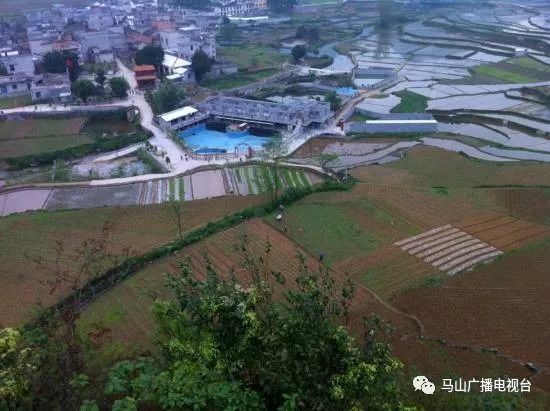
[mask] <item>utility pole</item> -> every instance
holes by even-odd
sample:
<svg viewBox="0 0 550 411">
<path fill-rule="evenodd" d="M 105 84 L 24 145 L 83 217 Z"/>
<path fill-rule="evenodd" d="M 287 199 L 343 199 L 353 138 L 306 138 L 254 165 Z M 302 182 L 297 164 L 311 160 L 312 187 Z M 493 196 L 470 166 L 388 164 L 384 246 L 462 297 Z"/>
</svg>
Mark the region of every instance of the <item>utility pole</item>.
<svg viewBox="0 0 550 411">
<path fill-rule="evenodd" d="M 56 165 L 56 159 L 54 159 L 53 163 L 51 179 L 53 183 L 55 181 Z"/>
</svg>

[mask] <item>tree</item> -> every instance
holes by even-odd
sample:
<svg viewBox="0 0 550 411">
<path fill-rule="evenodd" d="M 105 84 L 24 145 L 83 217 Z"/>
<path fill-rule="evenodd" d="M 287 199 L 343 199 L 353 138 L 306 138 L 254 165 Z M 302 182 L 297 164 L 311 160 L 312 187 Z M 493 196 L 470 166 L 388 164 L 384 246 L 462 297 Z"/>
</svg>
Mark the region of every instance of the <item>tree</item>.
<svg viewBox="0 0 550 411">
<path fill-rule="evenodd" d="M 85 102 L 86 102 L 88 98 L 94 94 L 96 90 L 94 84 L 89 80 L 82 79 L 74 82 L 71 87 L 74 94 Z"/>
<path fill-rule="evenodd" d="M 99 68 L 96 72 L 95 78 L 95 82 L 103 89 L 106 78 L 105 71 L 103 68 Z"/>
<path fill-rule="evenodd" d="M 176 223 L 178 238 L 179 241 L 183 240 L 184 213 L 185 209 L 184 202 L 184 198 L 176 199 L 175 193 L 172 193 L 168 202 L 170 211 Z"/>
<path fill-rule="evenodd" d="M 272 11 L 276 13 L 284 13 L 291 12 L 294 7 L 297 3 L 297 0 L 267 0 L 268 6 L 271 10 Z"/>
<path fill-rule="evenodd" d="M 341 105 L 341 99 L 337 94 L 335 91 L 329 91 L 325 96 L 325 102 L 329 102 L 331 107 L 331 110 L 335 111 L 339 109 Z"/>
<path fill-rule="evenodd" d="M 194 72 L 197 81 L 201 81 L 205 74 L 211 70 L 212 65 L 212 61 L 210 57 L 203 50 L 199 49 L 194 54 L 192 58 L 192 68 Z"/>
<path fill-rule="evenodd" d="M 164 57 L 164 51 L 161 46 L 153 45 L 147 45 L 137 52 L 134 60 L 137 65 L 151 65 L 155 66 L 156 70 L 160 73 Z"/>
<path fill-rule="evenodd" d="M 295 38 L 300 39 L 302 39 L 312 43 L 318 42 L 320 39 L 319 29 L 317 27 L 311 26 L 301 25 L 297 28 Z"/>
<path fill-rule="evenodd" d="M 309 271 L 305 258 L 300 257 L 297 272 L 277 273 L 269 267 L 270 243 L 258 257 L 247 237 L 243 237 L 235 250 L 243 256 L 240 273 L 252 283 L 240 284 L 234 274 L 218 275 L 205 255 L 206 279 L 199 279 L 192 274 L 190 261 L 183 261 L 180 275 L 168 278 L 175 297 L 169 301 L 156 301 L 154 311 L 158 327 L 159 357 L 144 358 L 133 361 L 123 361 L 114 367 L 108 379 L 106 392 L 115 399 L 124 398 L 136 405 L 170 410 L 184 407 L 190 409 L 297 410 L 403 409 L 401 397 L 396 384 L 400 363 L 390 356 L 388 346 L 371 338 L 362 351 L 343 326 L 349 319 L 349 309 L 355 288 L 349 281 L 336 280 L 322 265 L 316 271 Z M 286 276 L 295 279 L 295 286 L 283 291 Z M 369 337 L 375 336 L 379 328 L 367 329 Z"/>
<path fill-rule="evenodd" d="M 70 51 L 53 51 L 45 54 L 42 61 L 42 66 L 45 72 L 52 73 L 63 73 L 68 72 L 71 81 L 75 81 L 78 77 L 79 71 L 80 71 L 78 55 Z"/>
<path fill-rule="evenodd" d="M 273 139 L 265 145 L 262 153 L 266 167 L 264 171 L 264 181 L 266 182 L 267 190 L 270 194 L 272 205 L 276 205 L 281 188 L 280 169 L 280 160 L 283 155 L 283 147 L 281 139 Z"/>
<path fill-rule="evenodd" d="M 175 109 L 179 107 L 185 98 L 185 94 L 183 90 L 172 82 L 167 80 L 165 80 L 159 89 L 152 93 L 148 93 L 146 97 L 155 114 L 161 114 Z"/>
<path fill-rule="evenodd" d="M 395 20 L 393 12 L 395 8 L 395 4 L 393 0 L 378 0 L 379 22 L 378 20 L 377 27 L 383 30 L 388 30 L 392 28 L 394 24 Z"/>
<path fill-rule="evenodd" d="M 31 382 L 33 374 L 35 373 L 38 365 L 37 353 L 29 347 L 25 345 L 23 336 L 19 330 L 10 328 L 0 329 L 0 409 L 18 409 L 17 405 L 25 404 L 31 389 Z"/>
<path fill-rule="evenodd" d="M 230 43 L 234 40 L 237 30 L 237 25 L 234 23 L 229 22 L 225 23 L 225 22 L 221 25 L 220 30 L 220 39 L 225 42 Z"/>
<path fill-rule="evenodd" d="M 120 98 L 124 98 L 128 95 L 127 93 L 130 88 L 130 87 L 126 79 L 122 77 L 112 77 L 109 82 L 111 89 L 112 94 L 116 97 Z"/>
<path fill-rule="evenodd" d="M 307 50 L 306 46 L 302 45 L 297 45 L 292 48 L 291 53 L 295 62 L 297 62 L 303 58 L 307 54 Z"/>
</svg>

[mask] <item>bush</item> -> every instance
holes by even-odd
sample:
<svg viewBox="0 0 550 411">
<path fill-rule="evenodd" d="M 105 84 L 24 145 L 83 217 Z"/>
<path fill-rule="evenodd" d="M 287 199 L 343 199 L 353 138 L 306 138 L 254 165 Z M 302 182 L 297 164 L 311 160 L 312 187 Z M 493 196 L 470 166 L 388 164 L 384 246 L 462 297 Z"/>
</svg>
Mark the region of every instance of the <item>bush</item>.
<svg viewBox="0 0 550 411">
<path fill-rule="evenodd" d="M 111 88 L 112 95 L 119 98 L 123 98 L 127 97 L 127 93 L 130 88 L 130 87 L 126 79 L 121 77 L 114 77 L 112 78 L 111 78 L 109 83 Z"/>
</svg>

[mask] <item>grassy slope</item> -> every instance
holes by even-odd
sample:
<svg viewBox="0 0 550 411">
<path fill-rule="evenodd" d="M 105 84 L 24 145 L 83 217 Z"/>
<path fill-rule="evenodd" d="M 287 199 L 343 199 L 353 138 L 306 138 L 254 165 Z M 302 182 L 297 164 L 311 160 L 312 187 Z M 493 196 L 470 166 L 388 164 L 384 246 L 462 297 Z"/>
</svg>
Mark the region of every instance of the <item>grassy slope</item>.
<svg viewBox="0 0 550 411">
<path fill-rule="evenodd" d="M 225 90 L 244 86 L 258 81 L 277 73 L 277 69 L 264 69 L 252 73 L 246 72 L 238 73 L 205 80 L 200 83 L 202 87 L 203 87 L 215 90 Z"/>
<path fill-rule="evenodd" d="M 380 244 L 376 234 L 362 229 L 339 207 L 326 204 L 297 204 L 285 209 L 283 224 L 289 226 L 289 236 L 314 255 L 324 252 L 326 260 L 329 264 L 352 256 L 359 253 L 367 253 L 375 249 Z"/>
<path fill-rule="evenodd" d="M 413 185 L 419 185 L 427 187 L 439 186 L 454 187 L 470 187 L 484 185 L 523 185 L 527 186 L 542 185 L 547 185 L 550 180 L 550 164 L 529 164 L 523 163 L 502 165 L 493 163 L 473 160 L 460 155 L 435 148 L 425 147 L 412 149 L 403 160 L 381 167 L 362 168 L 354 171 L 354 175 L 361 178 L 374 179 L 382 183 L 384 179 L 390 182 L 393 176 L 400 184 Z"/>
<path fill-rule="evenodd" d="M 97 238 L 104 223 L 108 221 L 114 223 L 111 245 L 113 252 L 119 252 L 127 246 L 135 253 L 141 253 L 153 247 L 170 241 L 176 234 L 175 219 L 168 205 L 159 206 L 139 207 L 105 208 L 51 212 L 40 212 L 9 216 L 0 219 L 0 288 L 2 295 L 0 302 L 0 324 L 16 325 L 24 321 L 34 304 L 42 301 L 46 304 L 50 304 L 56 300 L 60 294 L 49 295 L 49 287 L 43 282 L 48 279 L 44 272 L 38 271 L 33 261 L 40 257 L 52 260 L 57 240 L 63 241 L 69 255 L 65 259 L 70 267 L 75 266 L 69 257 L 84 239 Z M 217 199 L 191 201 L 184 208 L 183 218 L 185 230 L 193 228 L 237 210 L 266 201 L 263 197 L 229 197 Z"/>
<path fill-rule="evenodd" d="M 244 46 L 239 46 L 221 47 L 218 51 L 218 57 L 232 62 L 242 69 L 253 69 L 270 68 L 282 64 L 287 58 L 276 51 L 268 47 L 252 45 L 246 45 Z"/>
</svg>

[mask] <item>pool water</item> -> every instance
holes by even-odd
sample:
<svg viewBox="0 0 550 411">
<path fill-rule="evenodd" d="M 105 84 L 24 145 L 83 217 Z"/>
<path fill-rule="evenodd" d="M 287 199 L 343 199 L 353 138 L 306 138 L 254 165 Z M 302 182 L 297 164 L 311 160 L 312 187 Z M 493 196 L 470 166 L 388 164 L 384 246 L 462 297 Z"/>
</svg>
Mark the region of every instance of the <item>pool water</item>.
<svg viewBox="0 0 550 411">
<path fill-rule="evenodd" d="M 184 141 L 186 145 L 195 151 L 204 152 L 209 149 L 224 150 L 233 153 L 240 144 L 244 146 L 239 148 L 240 153 L 249 147 L 255 150 L 259 150 L 272 139 L 268 137 L 261 137 L 255 136 L 245 131 L 233 131 L 223 132 L 207 129 L 205 123 L 186 130 L 177 135 Z"/>
<path fill-rule="evenodd" d="M 341 87 L 336 89 L 336 93 L 339 95 L 345 96 L 352 97 L 356 96 L 358 94 L 358 90 L 356 88 L 348 87 Z"/>
</svg>

